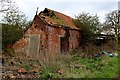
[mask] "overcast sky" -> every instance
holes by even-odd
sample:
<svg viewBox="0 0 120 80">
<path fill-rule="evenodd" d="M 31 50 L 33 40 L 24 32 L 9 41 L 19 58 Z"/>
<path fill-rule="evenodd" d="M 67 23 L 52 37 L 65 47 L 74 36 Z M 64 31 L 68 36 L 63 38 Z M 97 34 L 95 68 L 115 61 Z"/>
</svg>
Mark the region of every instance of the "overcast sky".
<svg viewBox="0 0 120 80">
<path fill-rule="evenodd" d="M 120 0 L 99 0 L 101 1 L 95 0 L 14 0 L 17 4 L 20 10 L 24 12 L 28 18 L 32 20 L 33 19 L 37 9 L 38 6 L 39 8 L 39 12 L 43 10 L 44 10 L 45 7 L 51 9 L 62 13 L 65 14 L 74 18 L 74 15 L 78 15 L 80 13 L 84 11 L 85 12 L 87 12 L 94 15 L 96 14 L 98 15 L 101 22 L 104 22 L 105 18 L 105 14 L 111 11 L 119 9 L 118 8 L 118 1 Z"/>
</svg>

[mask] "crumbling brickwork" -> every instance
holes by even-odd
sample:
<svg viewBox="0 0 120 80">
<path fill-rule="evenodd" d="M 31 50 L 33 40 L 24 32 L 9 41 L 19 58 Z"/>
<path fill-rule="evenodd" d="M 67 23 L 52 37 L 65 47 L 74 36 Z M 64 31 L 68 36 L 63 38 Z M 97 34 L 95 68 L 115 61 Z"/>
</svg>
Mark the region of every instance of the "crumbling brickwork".
<svg viewBox="0 0 120 80">
<path fill-rule="evenodd" d="M 49 53 L 59 53 L 65 51 L 72 51 L 72 50 L 80 47 L 81 37 L 81 30 L 75 26 L 72 22 L 72 18 L 69 17 L 61 13 L 47 9 L 45 9 L 45 10 L 39 13 L 39 15 L 35 15 L 34 19 L 32 23 L 31 27 L 28 28 L 25 33 L 22 39 L 16 42 L 16 43 L 13 47 L 16 52 L 20 52 L 21 51 L 27 53 L 29 55 L 33 54 L 36 55 L 37 55 L 44 52 Z M 68 23 L 69 21 L 69 25 Z"/>
</svg>

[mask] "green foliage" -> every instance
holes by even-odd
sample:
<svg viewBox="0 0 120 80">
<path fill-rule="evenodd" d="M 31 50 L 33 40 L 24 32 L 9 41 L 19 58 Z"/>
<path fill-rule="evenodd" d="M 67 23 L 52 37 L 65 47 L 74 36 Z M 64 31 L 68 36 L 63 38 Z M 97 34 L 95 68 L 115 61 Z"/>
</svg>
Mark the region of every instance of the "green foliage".
<svg viewBox="0 0 120 80">
<path fill-rule="evenodd" d="M 89 58 L 91 59 L 87 58 L 82 58 L 79 56 L 74 56 L 73 59 L 76 63 L 76 61 L 79 62 L 83 67 L 83 69 L 79 71 L 82 72 L 83 70 L 86 71 L 90 71 L 92 75 L 92 76 L 87 75 L 87 77 L 85 73 L 84 77 L 91 78 L 89 77 L 96 78 L 116 78 L 118 73 L 118 57 L 112 57 L 104 56 L 97 58 Z"/>
<path fill-rule="evenodd" d="M 14 43 L 22 37 L 23 33 L 23 31 L 25 31 L 31 23 L 31 21 L 28 21 L 27 18 L 24 13 L 19 10 L 15 3 L 11 0 L 9 1 L 11 2 L 7 1 L 2 1 L 8 3 L 6 4 L 2 3 L 2 5 L 6 6 L 8 6 L 4 8 L 10 7 L 12 8 L 7 8 L 11 10 L 5 10 L 5 13 L 1 15 L 3 16 L 1 23 L 2 23 L 2 36 L 3 34 L 2 40 L 3 48 L 6 46 Z M 8 4 L 12 4 L 10 3 L 14 4 L 10 6 L 11 5 L 6 5 Z"/>
<path fill-rule="evenodd" d="M 6 46 L 14 43 L 21 38 L 23 34 L 23 30 L 16 25 L 10 25 L 2 24 L 2 42 L 3 48 Z"/>
<path fill-rule="evenodd" d="M 70 79 L 71 77 L 71 80 L 74 78 L 87 78 L 85 79 L 93 78 L 97 80 L 99 78 L 117 78 L 118 74 L 119 64 L 118 59 L 120 58 L 119 56 L 117 57 L 109 57 L 105 55 L 101 56 L 102 57 L 92 58 L 83 58 L 78 55 L 70 55 L 69 56 L 71 56 L 69 61 L 68 58 L 68 57 L 67 53 L 65 57 L 64 55 L 64 58 L 67 58 L 67 60 L 62 58 L 63 59 L 58 59 L 60 60 L 58 62 L 62 61 L 61 65 L 52 65 L 52 64 L 48 66 L 49 63 L 41 63 L 40 67 L 38 64 L 39 64 L 38 60 L 36 61 L 36 59 L 34 60 L 30 58 L 31 59 L 27 59 L 27 57 L 23 57 L 23 54 L 21 59 L 18 59 L 18 56 L 17 58 L 12 58 L 9 60 L 8 58 L 9 62 L 10 62 L 14 60 L 15 59 L 16 62 L 16 59 L 19 60 L 14 64 L 16 65 L 21 68 L 21 67 L 28 71 L 28 75 L 30 74 L 31 75 L 37 74 L 39 78 L 46 80 L 54 78 L 66 78 Z M 33 70 L 34 68 L 37 69 L 39 69 L 39 72 L 37 73 L 32 73 L 30 72 L 29 74 L 29 71 Z M 59 74 L 58 70 L 63 70 L 62 74 Z M 10 66 L 7 66 L 9 71 L 9 67 L 12 65 L 8 65 Z M 12 50 L 6 50 L 9 52 Z M 33 66 L 35 62 L 36 66 Z M 18 63 L 21 61 L 22 61 L 22 63 Z M 59 66 L 61 66 L 62 65 L 61 69 Z M 59 58 L 63 57 L 63 56 L 59 56 L 61 57 Z M 43 61 L 41 60 L 39 60 L 39 61 Z M 14 68 L 16 66 L 13 67 Z"/>
<path fill-rule="evenodd" d="M 28 71 L 32 69 L 28 66 L 30 65 L 25 65 L 21 67 L 25 68 L 24 69 Z"/>
<path fill-rule="evenodd" d="M 22 28 L 24 29 L 25 28 L 29 25 L 29 21 L 27 21 L 27 18 L 24 13 L 18 10 L 14 10 L 16 11 L 11 11 L 5 12 L 7 13 L 3 16 L 2 23 L 3 23 L 11 25 L 17 25 Z"/>
<path fill-rule="evenodd" d="M 75 20 L 73 20 L 74 24 L 77 26 L 83 31 L 82 38 L 83 43 L 90 41 L 94 36 L 95 33 L 99 33 L 100 29 L 100 24 L 99 19 L 97 15 L 93 16 L 88 13 L 82 13 L 77 16 L 75 16 Z"/>
<path fill-rule="evenodd" d="M 40 74 L 41 76 L 41 78 L 46 78 L 47 79 L 54 78 L 58 78 L 58 75 L 54 72 L 58 69 L 57 68 L 53 66 L 48 68 L 45 69 L 45 68 L 41 70 Z"/>
</svg>

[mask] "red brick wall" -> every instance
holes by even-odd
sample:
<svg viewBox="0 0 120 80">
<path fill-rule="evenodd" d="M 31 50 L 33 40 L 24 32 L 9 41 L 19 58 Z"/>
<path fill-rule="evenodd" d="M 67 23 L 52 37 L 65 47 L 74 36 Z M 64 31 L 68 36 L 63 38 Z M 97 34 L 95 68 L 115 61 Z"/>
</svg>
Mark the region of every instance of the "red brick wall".
<svg viewBox="0 0 120 80">
<path fill-rule="evenodd" d="M 62 29 L 64 28 L 59 28 L 48 26 L 48 33 L 49 31 L 48 38 L 48 52 L 53 53 L 53 52 L 57 53 L 61 52 L 61 44 L 60 37 L 63 37 L 61 36 L 65 37 L 66 30 Z M 76 30 L 69 30 L 70 35 L 69 40 L 69 51 L 73 51 L 72 50 L 80 47 L 80 38 L 81 36 L 80 31 Z M 62 44 L 66 45 L 66 41 L 65 43 Z"/>
<path fill-rule="evenodd" d="M 48 26 L 48 33 L 49 31 L 48 36 L 48 52 L 53 53 L 59 53 L 60 51 L 60 36 L 65 34 L 65 32 L 63 28 L 60 28 Z"/>
<path fill-rule="evenodd" d="M 70 30 L 70 36 L 69 41 L 70 45 L 69 46 L 69 50 L 72 51 L 72 50 L 80 47 L 80 41 L 81 35 L 80 31 L 76 30 Z"/>
<path fill-rule="evenodd" d="M 27 50 L 28 48 L 27 49 L 28 45 L 28 42 L 29 44 L 28 39 L 24 38 L 26 39 L 23 38 L 21 39 L 14 44 L 16 45 L 13 45 L 13 47 L 16 53 L 17 52 L 27 52 L 26 48 Z"/>
<path fill-rule="evenodd" d="M 24 38 L 16 42 L 16 44 L 12 47 L 14 48 L 16 52 L 20 52 L 21 51 L 29 54 L 28 51 L 29 40 L 29 36 L 32 34 L 39 34 L 40 36 L 40 51 L 47 51 L 47 53 L 60 53 L 61 51 L 61 41 L 60 37 L 64 37 L 66 34 L 66 30 L 62 29 L 64 28 L 59 27 L 55 27 L 49 26 L 42 21 L 39 17 L 40 16 L 35 16 L 35 18 L 34 18 L 32 26 L 25 32 L 24 37 Z M 72 30 L 70 29 L 68 30 L 70 35 L 68 38 L 69 46 L 69 50 L 72 51 L 74 49 L 78 48 L 80 45 L 79 46 L 80 42 L 80 38 L 81 36 L 80 31 L 76 30 Z"/>
<path fill-rule="evenodd" d="M 34 18 L 32 26 L 29 28 L 28 29 L 25 33 L 23 37 L 23 38 L 16 42 L 14 46 L 13 47 L 16 53 L 17 52 L 23 52 L 28 53 L 29 51 L 28 50 L 29 46 L 28 48 L 29 42 L 29 38 L 31 34 L 40 34 L 41 42 L 40 40 L 41 45 L 40 43 L 41 49 L 42 50 L 46 49 L 46 45 L 47 45 L 46 43 L 47 41 L 46 42 L 47 38 L 46 34 L 47 36 L 46 29 L 46 25 L 38 16 L 34 16 L 36 17 Z M 24 44 L 26 45 L 23 45 Z"/>
</svg>

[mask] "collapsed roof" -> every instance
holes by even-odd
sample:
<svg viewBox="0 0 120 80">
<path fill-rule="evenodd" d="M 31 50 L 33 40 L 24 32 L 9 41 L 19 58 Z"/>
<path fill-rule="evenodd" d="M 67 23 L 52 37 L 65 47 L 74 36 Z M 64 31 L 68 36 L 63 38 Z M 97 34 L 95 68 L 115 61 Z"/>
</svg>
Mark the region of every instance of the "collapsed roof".
<svg viewBox="0 0 120 80">
<path fill-rule="evenodd" d="M 73 22 L 73 18 L 72 18 L 68 16 L 63 14 L 56 11 L 51 10 L 47 8 L 45 8 L 43 12 L 42 10 L 38 15 L 40 18 L 50 25 L 58 27 L 67 27 L 72 29 L 81 30 L 79 28 L 75 26 Z"/>
</svg>

